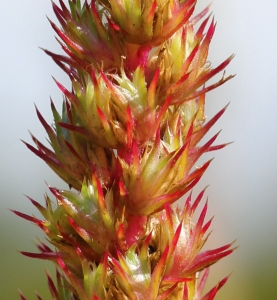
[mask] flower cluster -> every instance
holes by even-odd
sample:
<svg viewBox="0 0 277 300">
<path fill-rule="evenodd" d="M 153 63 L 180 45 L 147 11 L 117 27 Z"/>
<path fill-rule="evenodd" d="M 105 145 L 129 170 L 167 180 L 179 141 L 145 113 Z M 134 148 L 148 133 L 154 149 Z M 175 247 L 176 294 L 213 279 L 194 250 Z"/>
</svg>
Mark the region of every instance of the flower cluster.
<svg viewBox="0 0 277 300">
<path fill-rule="evenodd" d="M 197 0 L 109 0 L 89 1 L 69 0 L 68 6 L 61 0 L 58 4 L 52 3 L 60 27 L 49 21 L 65 54 L 61 55 L 44 50 L 70 78 L 72 85 L 70 90 L 54 79 L 64 98 L 61 115 L 50 100 L 55 124 L 49 125 L 37 109 L 38 118 L 48 134 L 50 149 L 32 136 L 35 146 L 25 143 L 28 148 L 47 163 L 69 186 L 71 190 L 61 190 L 48 186 L 56 201 L 55 205 L 47 194 L 45 207 L 29 198 L 42 215 L 43 220 L 14 210 L 17 215 L 34 223 L 43 230 L 55 250 L 40 241 L 38 245 L 39 253 L 21 252 L 27 256 L 53 261 L 60 269 L 57 273 L 57 288 L 48 274 L 48 282 L 53 298 L 58 300 L 159 299 L 184 299 L 211 300 L 228 278 L 225 278 L 206 294 L 202 294 L 209 266 L 232 252 L 231 243 L 216 249 L 200 252 L 207 238 L 211 220 L 205 222 L 207 203 L 203 207 L 198 220 L 194 220 L 194 213 L 203 197 L 204 191 L 193 201 L 190 192 L 208 167 L 210 161 L 195 169 L 195 163 L 204 153 L 223 148 L 226 144 L 214 145 L 218 133 L 200 146 L 201 140 L 224 112 L 226 107 L 207 122 L 204 113 L 206 93 L 233 78 L 224 76 L 218 81 L 210 85 L 210 79 L 224 70 L 231 60 L 231 56 L 214 69 L 207 59 L 209 47 L 215 28 L 214 20 L 208 16 L 208 8 L 192 18 Z M 185 194 L 189 194 L 182 210 L 173 204 Z M 203 270 L 203 275 L 199 280 L 199 272 Z"/>
</svg>

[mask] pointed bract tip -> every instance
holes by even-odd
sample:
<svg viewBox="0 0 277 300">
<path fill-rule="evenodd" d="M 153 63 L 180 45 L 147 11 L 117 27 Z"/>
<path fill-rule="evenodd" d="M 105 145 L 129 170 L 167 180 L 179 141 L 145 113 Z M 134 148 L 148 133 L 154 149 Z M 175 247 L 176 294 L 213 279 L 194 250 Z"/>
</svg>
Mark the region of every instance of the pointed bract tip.
<svg viewBox="0 0 277 300">
<path fill-rule="evenodd" d="M 41 296 L 36 292 L 35 293 L 36 295 L 38 300 L 43 300 Z"/>
<path fill-rule="evenodd" d="M 27 300 L 22 293 L 21 290 L 18 290 L 21 300 Z"/>
</svg>

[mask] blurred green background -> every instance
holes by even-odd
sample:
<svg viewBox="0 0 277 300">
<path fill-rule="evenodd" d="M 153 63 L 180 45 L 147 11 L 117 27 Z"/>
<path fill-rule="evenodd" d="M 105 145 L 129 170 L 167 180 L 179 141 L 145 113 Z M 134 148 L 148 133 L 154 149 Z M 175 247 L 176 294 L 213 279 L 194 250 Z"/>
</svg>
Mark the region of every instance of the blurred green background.
<svg viewBox="0 0 277 300">
<path fill-rule="evenodd" d="M 269 0 L 265 2 L 245 0 L 221 1 L 215 0 L 212 7 L 217 23 L 217 28 L 210 50 L 210 59 L 215 66 L 234 52 L 236 57 L 227 70 L 227 74 L 237 74 L 236 78 L 208 95 L 206 116 L 211 117 L 228 102 L 232 102 L 225 114 L 209 135 L 223 128 L 218 142 L 236 141 L 232 145 L 219 152 L 207 155 L 206 159 L 214 155 L 215 159 L 193 194 L 209 184 L 206 194 L 209 198 L 209 216 L 216 215 L 212 226 L 213 232 L 207 246 L 217 247 L 237 239 L 236 245 L 241 245 L 234 253 L 211 268 L 210 287 L 220 279 L 232 272 L 230 279 L 218 295 L 217 300 L 277 300 L 277 200 L 277 158 L 276 154 L 277 138 L 277 83 L 276 79 L 277 19 L 277 0 Z M 53 51 L 61 52 L 53 37 L 53 32 L 45 17 L 46 13 L 52 20 L 51 2 L 47 0 L 14 0 L 1 7 L 1 46 L 0 50 L 1 72 L 1 97 L 0 120 L 1 124 L 0 175 L 1 206 L 0 211 L 0 276 L 1 288 L 0 299 L 7 300 L 19 299 L 18 290 L 19 288 L 29 300 L 37 299 L 33 291 L 39 292 L 45 300 L 52 299 L 47 291 L 45 268 L 54 274 L 53 266 L 42 261 L 34 260 L 21 256 L 16 250 L 35 251 L 34 241 L 38 238 L 43 239 L 40 230 L 13 215 L 7 208 L 16 209 L 29 214 L 37 213 L 23 194 L 27 194 L 43 204 L 43 194 L 47 191 L 44 180 L 51 185 L 61 188 L 66 187 L 47 167 L 44 163 L 29 152 L 19 140 L 20 138 L 30 142 L 28 129 L 44 142 L 45 133 L 36 118 L 33 103 L 35 102 L 48 122 L 52 120 L 48 98 L 50 94 L 59 108 L 62 98 L 51 78 L 51 74 L 65 84 L 69 82 L 54 63 L 37 46 L 43 47 Z M 198 10 L 210 3 L 200 0 Z"/>
</svg>

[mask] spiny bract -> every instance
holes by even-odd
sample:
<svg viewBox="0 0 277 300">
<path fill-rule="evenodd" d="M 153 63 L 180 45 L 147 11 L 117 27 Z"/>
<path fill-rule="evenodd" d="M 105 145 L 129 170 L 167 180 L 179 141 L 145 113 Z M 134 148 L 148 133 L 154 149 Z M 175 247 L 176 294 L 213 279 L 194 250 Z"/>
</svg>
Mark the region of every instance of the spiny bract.
<svg viewBox="0 0 277 300">
<path fill-rule="evenodd" d="M 231 60 L 231 56 L 214 69 L 207 60 L 209 45 L 215 30 L 215 23 L 208 15 L 208 8 L 192 18 L 197 0 L 107 0 L 91 1 L 69 0 L 68 6 L 61 0 L 59 4 L 51 3 L 61 28 L 49 20 L 65 55 L 57 54 L 44 50 L 69 76 L 72 86 L 70 90 L 54 79 L 64 98 L 61 115 L 50 100 L 55 124 L 49 125 L 37 109 L 38 118 L 47 132 L 51 150 L 32 136 L 35 146 L 25 143 L 28 148 L 47 163 L 73 190 L 61 190 L 48 186 L 56 201 L 55 205 L 47 194 L 44 207 L 34 200 L 29 198 L 43 216 L 43 220 L 15 211 L 17 215 L 34 223 L 44 231 L 49 242 L 56 248 L 52 249 L 42 242 L 38 243 L 39 253 L 21 252 L 27 256 L 53 261 L 60 268 L 56 275 L 57 287 L 47 273 L 49 286 L 53 299 L 64 300 L 144 299 L 148 300 L 177 299 L 211 300 L 226 281 L 227 277 L 203 296 L 203 288 L 208 275 L 209 266 L 232 252 L 231 243 L 216 249 L 200 252 L 207 239 L 211 220 L 205 222 L 207 202 L 203 207 L 198 220 L 192 221 L 195 211 L 203 197 L 203 190 L 194 202 L 190 192 L 183 209 L 171 205 L 195 186 L 209 165 L 210 161 L 195 169 L 195 164 L 203 153 L 222 148 L 227 144 L 214 145 L 218 133 L 202 145 L 198 144 L 208 131 L 224 112 L 226 106 L 207 123 L 204 116 L 205 96 L 207 92 L 221 85 L 233 76 L 223 77 L 214 84 L 208 83 L 213 76 L 224 70 Z"/>
</svg>

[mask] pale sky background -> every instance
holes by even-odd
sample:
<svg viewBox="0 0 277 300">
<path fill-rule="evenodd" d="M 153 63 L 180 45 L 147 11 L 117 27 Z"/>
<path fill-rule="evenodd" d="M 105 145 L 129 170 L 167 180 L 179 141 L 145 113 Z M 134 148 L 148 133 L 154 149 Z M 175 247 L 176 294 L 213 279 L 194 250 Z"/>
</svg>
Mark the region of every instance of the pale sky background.
<svg viewBox="0 0 277 300">
<path fill-rule="evenodd" d="M 236 57 L 227 69 L 227 74 L 238 74 L 234 79 L 208 95 L 206 115 L 210 118 L 221 108 L 231 101 L 231 105 L 212 131 L 209 136 L 223 128 L 218 142 L 235 142 L 227 148 L 206 157 L 216 156 L 211 166 L 197 187 L 195 193 L 209 184 L 206 194 L 209 198 L 209 216 L 216 215 L 212 225 L 213 231 L 209 245 L 214 248 L 237 239 L 236 245 L 241 245 L 235 253 L 211 268 L 212 277 L 209 284 L 216 284 L 218 280 L 232 272 L 231 277 L 216 299 L 221 300 L 277 300 L 277 153 L 277 77 L 276 73 L 277 61 L 277 0 L 262 1 L 252 0 L 215 0 L 212 7 L 217 23 L 217 28 L 210 50 L 210 59 L 214 67 L 234 52 Z M 1 133 L 0 162 L 0 190 L 1 194 L 0 211 L 0 298 L 4 300 L 19 299 L 17 288 L 21 289 L 29 300 L 35 300 L 34 289 L 42 294 L 45 300 L 51 299 L 46 291 L 45 268 L 52 270 L 51 265 L 41 261 L 31 260 L 20 255 L 16 250 L 35 251 L 34 242 L 37 236 L 42 238 L 40 231 L 27 222 L 16 217 L 7 208 L 19 210 L 29 214 L 37 213 L 23 194 L 27 194 L 43 204 L 43 195 L 47 190 L 44 180 L 51 185 L 61 188 L 66 187 L 41 160 L 33 155 L 19 140 L 23 139 L 30 142 L 28 129 L 43 142 L 46 135 L 36 116 L 33 103 L 36 104 L 48 122 L 52 122 L 49 100 L 50 94 L 59 108 L 63 99 L 50 76 L 52 75 L 68 86 L 68 81 L 55 64 L 37 46 L 43 47 L 55 52 L 61 52 L 54 38 L 54 34 L 45 16 L 54 19 L 51 9 L 51 2 L 47 0 L 14 0 L 5 2 L 0 11 L 0 42 L 1 90 L 0 129 Z M 211 2 L 200 0 L 199 7 L 203 7 Z"/>
</svg>

